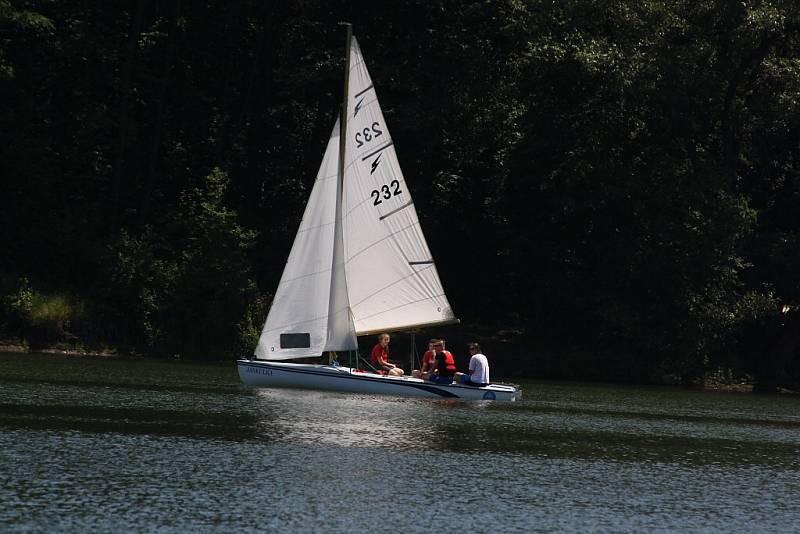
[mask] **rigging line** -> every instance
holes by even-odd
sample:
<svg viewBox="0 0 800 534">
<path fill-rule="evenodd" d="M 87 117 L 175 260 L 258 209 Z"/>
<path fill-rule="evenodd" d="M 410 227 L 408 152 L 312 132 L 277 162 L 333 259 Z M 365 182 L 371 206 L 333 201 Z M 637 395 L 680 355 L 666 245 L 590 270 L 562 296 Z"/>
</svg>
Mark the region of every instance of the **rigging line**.
<svg viewBox="0 0 800 534">
<path fill-rule="evenodd" d="M 370 84 L 370 85 L 358 93 L 352 96 L 354 97 L 351 98 L 357 98 L 371 89 L 373 89 L 374 85 L 375 84 Z"/>
<path fill-rule="evenodd" d="M 408 261 L 409 265 L 419 265 L 432 264 L 435 262 L 432 260 L 427 260 L 425 261 Z"/>
<path fill-rule="evenodd" d="M 384 150 L 392 145 L 393 145 L 393 140 L 390 140 L 389 142 L 367 155 L 362 157 L 360 161 L 364 161 L 376 154 Z"/>
<path fill-rule="evenodd" d="M 383 220 L 392 215 L 400 211 L 413 204 L 413 200 L 409 200 L 407 203 L 379 217 L 379 220 Z"/>
<path fill-rule="evenodd" d="M 354 304 L 351 302 L 350 306 L 352 310 L 367 300 L 395 285 L 418 273 L 431 268 L 433 265 L 431 265 L 420 270 L 412 273 L 396 280 L 381 288 L 376 290 L 360 300 L 360 301 Z"/>
<path fill-rule="evenodd" d="M 419 302 L 430 300 L 434 298 L 441 297 L 445 297 L 444 293 L 433 295 L 434 296 L 420 299 L 410 302 L 399 305 L 380 312 L 375 313 L 371 315 L 359 318 L 359 321 L 363 321 L 389 312 L 397 309 L 415 304 Z"/>
<path fill-rule="evenodd" d="M 415 339 L 415 335 L 412 331 L 411 338 L 412 336 L 412 341 L 413 359 L 420 369 L 422 368 L 422 363 L 419 357 L 419 354 Z M 413 369 L 413 364 L 412 367 Z"/>
</svg>

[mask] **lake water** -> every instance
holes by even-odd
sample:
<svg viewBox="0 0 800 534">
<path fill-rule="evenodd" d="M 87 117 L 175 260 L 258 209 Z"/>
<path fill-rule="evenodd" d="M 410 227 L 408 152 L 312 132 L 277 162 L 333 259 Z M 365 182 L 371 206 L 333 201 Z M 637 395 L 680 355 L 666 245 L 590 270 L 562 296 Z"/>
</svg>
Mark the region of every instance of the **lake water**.
<svg viewBox="0 0 800 534">
<path fill-rule="evenodd" d="M 580 384 L 524 383 L 524 400 L 516 403 L 466 402 L 279 390 L 255 390 L 240 386 L 233 366 L 36 355 L 0 354 L 0 531 L 16 532 L 157 531 L 235 532 L 285 530 L 340 532 L 491 532 L 685 531 L 698 532 L 800 531 L 800 399 L 796 396 L 757 396 L 749 394 Z"/>
</svg>

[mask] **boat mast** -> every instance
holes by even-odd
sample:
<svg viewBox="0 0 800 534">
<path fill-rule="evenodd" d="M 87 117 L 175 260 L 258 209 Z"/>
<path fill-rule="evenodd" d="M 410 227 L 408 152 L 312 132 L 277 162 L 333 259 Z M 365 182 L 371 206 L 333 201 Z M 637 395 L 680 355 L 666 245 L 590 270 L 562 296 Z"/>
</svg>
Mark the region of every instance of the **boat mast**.
<svg viewBox="0 0 800 534">
<path fill-rule="evenodd" d="M 339 154 L 338 166 L 337 203 L 336 207 L 337 215 L 336 227 L 339 233 L 341 232 L 342 193 L 344 189 L 345 163 L 346 161 L 346 142 L 349 96 L 350 58 L 351 53 L 352 31 L 352 24 L 348 22 L 342 22 L 338 24 L 346 27 L 345 63 L 342 102 L 340 113 Z M 358 359 L 357 341 L 354 351 L 355 353 L 356 363 L 355 367 L 359 368 Z M 347 313 L 350 313 L 349 304 Z M 346 284 L 346 277 L 343 282 Z M 340 235 L 337 239 L 341 239 Z M 351 368 L 353 364 L 349 364 Z"/>
<path fill-rule="evenodd" d="M 346 27 L 345 67 L 344 70 L 344 85 L 342 105 L 341 109 L 339 149 L 339 179 L 343 185 L 344 176 L 345 158 L 347 123 L 347 113 L 349 98 L 349 79 L 352 31 L 352 24 L 347 22 L 338 23 Z"/>
</svg>

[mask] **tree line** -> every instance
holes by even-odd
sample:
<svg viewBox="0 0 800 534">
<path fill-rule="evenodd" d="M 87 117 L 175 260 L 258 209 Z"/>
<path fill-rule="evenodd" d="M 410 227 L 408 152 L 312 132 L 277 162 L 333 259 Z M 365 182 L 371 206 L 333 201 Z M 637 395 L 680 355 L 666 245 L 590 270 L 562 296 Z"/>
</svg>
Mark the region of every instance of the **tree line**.
<svg viewBox="0 0 800 534">
<path fill-rule="evenodd" d="M 338 21 L 352 21 L 376 85 L 397 152 L 449 298 L 463 324 L 446 334 L 453 340 L 479 339 L 503 372 L 532 376 L 643 382 L 753 381 L 767 391 L 800 384 L 800 175 L 800 8 L 792 1 L 404 0 L 383 3 L 309 0 L 296 2 L 143 0 L 104 2 L 0 0 L 0 247 L 0 337 L 36 344 L 60 343 L 199 358 L 233 357 L 251 353 L 279 278 L 341 100 L 344 36 Z"/>
</svg>

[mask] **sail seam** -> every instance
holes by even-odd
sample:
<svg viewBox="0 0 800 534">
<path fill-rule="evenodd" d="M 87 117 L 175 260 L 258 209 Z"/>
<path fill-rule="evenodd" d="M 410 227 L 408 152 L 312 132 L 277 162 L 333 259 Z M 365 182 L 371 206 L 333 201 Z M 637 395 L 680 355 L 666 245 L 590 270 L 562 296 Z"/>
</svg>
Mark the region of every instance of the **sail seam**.
<svg viewBox="0 0 800 534">
<path fill-rule="evenodd" d="M 355 309 L 355 308 L 376 295 L 395 285 L 412 276 L 430 268 L 433 267 L 433 263 L 430 266 L 425 268 L 418 271 L 415 271 L 410 274 L 396 280 L 364 297 L 359 302 L 355 304 L 351 303 L 351 309 Z"/>
<path fill-rule="evenodd" d="M 351 207 L 348 211 L 343 211 L 343 219 L 347 219 L 355 210 L 360 208 L 371 201 L 371 198 L 367 197 Z M 359 160 L 355 159 L 345 167 L 345 171 L 350 170 L 351 167 L 355 167 Z M 395 176 L 402 181 L 400 184 L 403 187 L 407 188 L 404 177 L 402 176 L 402 172 Z"/>
<path fill-rule="evenodd" d="M 365 62 L 359 51 L 359 52 L 360 53 L 356 54 L 357 58 L 358 58 L 356 62 L 351 62 L 351 66 L 350 67 L 349 72 L 352 73 L 352 71 L 357 69 L 357 67 L 363 64 L 365 64 Z"/>
<path fill-rule="evenodd" d="M 361 321 L 375 317 L 400 308 L 408 306 L 434 298 L 446 296 L 442 293 L 440 294 L 434 295 L 431 297 L 427 297 L 410 302 L 406 303 L 375 313 L 371 315 L 360 318 L 357 320 Z"/>
<path fill-rule="evenodd" d="M 309 227 L 307 228 L 299 228 L 297 234 L 298 234 L 310 231 L 316 229 L 321 228 L 335 224 L 335 220 L 334 222 L 323 223 L 318 225 Z"/>
<path fill-rule="evenodd" d="M 379 103 L 377 98 L 374 94 L 369 100 L 366 100 L 367 97 L 363 97 L 360 101 L 356 102 L 353 111 L 353 117 L 356 118 L 359 112 L 365 110 L 374 104 Z"/>
<path fill-rule="evenodd" d="M 352 260 L 366 251 L 375 246 L 390 238 L 415 226 L 419 226 L 419 221 L 417 220 L 406 226 L 395 231 L 390 233 L 384 237 L 370 244 L 354 254 L 344 262 L 347 264 Z M 403 258 L 407 261 L 408 261 L 408 258 Z"/>
<path fill-rule="evenodd" d="M 319 321 L 327 318 L 329 315 L 326 315 L 302 321 L 298 321 L 278 326 L 268 329 L 262 330 L 262 336 L 266 333 L 278 331 L 285 329 L 288 327 L 295 327 L 293 326 Z"/>
<path fill-rule="evenodd" d="M 284 280 L 283 279 L 279 281 L 279 287 L 287 283 L 317 275 L 332 271 L 329 269 L 323 269 L 325 270 L 318 271 L 303 275 Z"/>
<path fill-rule="evenodd" d="M 316 181 L 323 181 L 338 177 L 338 171 L 337 173 L 332 175 L 322 176 L 318 177 Z"/>
<path fill-rule="evenodd" d="M 343 212 L 343 220 L 348 218 L 355 210 L 360 208 L 371 200 L 372 199 L 368 197 L 354 205 L 347 212 Z"/>
</svg>

